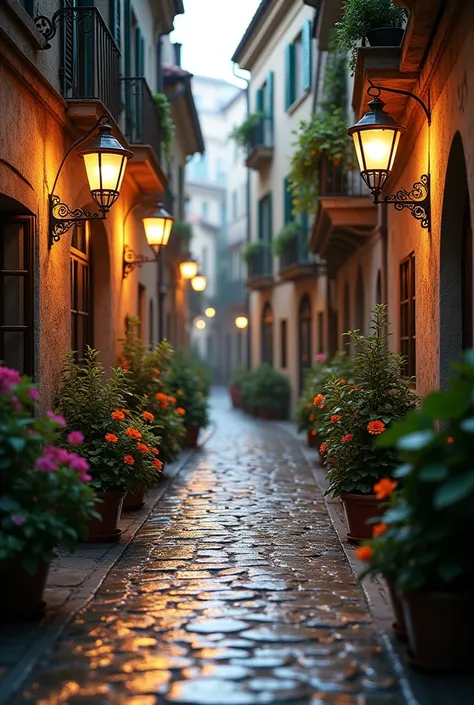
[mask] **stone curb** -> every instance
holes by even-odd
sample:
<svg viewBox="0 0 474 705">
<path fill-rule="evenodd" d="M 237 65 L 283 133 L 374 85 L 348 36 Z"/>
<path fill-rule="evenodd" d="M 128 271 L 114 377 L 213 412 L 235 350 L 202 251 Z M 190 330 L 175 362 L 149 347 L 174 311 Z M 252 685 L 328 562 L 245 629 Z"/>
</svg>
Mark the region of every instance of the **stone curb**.
<svg viewBox="0 0 474 705">
<path fill-rule="evenodd" d="M 97 566 L 86 579 L 58 610 L 38 624 L 35 637 L 20 659 L 0 681 L 0 705 L 5 705 L 22 686 L 39 660 L 46 652 L 51 650 L 67 626 L 75 617 L 93 598 L 110 572 L 133 540 L 135 536 L 153 512 L 160 499 L 164 496 L 174 480 L 215 433 L 216 426 L 212 423 L 200 439 L 199 445 L 195 448 L 183 450 L 177 462 L 167 467 L 165 477 L 158 487 L 150 492 L 142 509 L 130 514 L 132 521 L 122 535 L 120 542 L 110 547 L 99 561 Z"/>
</svg>

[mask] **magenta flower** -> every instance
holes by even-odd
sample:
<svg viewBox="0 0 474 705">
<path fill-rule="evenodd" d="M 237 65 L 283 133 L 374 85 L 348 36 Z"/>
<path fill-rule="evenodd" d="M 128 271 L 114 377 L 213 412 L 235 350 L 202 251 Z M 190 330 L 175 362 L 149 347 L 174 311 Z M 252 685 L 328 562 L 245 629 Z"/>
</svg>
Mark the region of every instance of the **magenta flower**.
<svg viewBox="0 0 474 705">
<path fill-rule="evenodd" d="M 86 459 L 80 456 L 75 453 L 69 453 L 69 461 L 68 463 L 70 468 L 80 473 L 86 473 L 90 469 L 90 465 Z"/>
<path fill-rule="evenodd" d="M 38 390 L 36 388 L 32 387 L 33 388 L 30 388 L 28 393 L 30 398 L 35 401 L 38 400 L 39 396 Z"/>
<path fill-rule="evenodd" d="M 54 423 L 60 424 L 58 425 L 63 426 L 67 423 L 63 416 L 59 415 L 57 415 L 53 412 L 48 410 L 47 415 Z"/>
<path fill-rule="evenodd" d="M 80 476 L 80 480 L 83 482 L 87 482 L 91 480 L 92 480 L 92 476 L 90 474 L 86 473 L 82 473 Z"/>
<path fill-rule="evenodd" d="M 78 431 L 73 431 L 68 434 L 67 440 L 68 444 L 73 445 L 78 445 L 82 444 L 84 440 L 84 436 L 82 432 Z"/>
<path fill-rule="evenodd" d="M 9 389 L 14 386 L 21 383 L 22 381 L 21 377 L 17 371 L 0 365 L 0 389 L 5 390 Z"/>
<path fill-rule="evenodd" d="M 16 526 L 22 526 L 25 522 L 25 518 L 20 514 L 12 514 L 10 517 L 11 522 Z"/>
<path fill-rule="evenodd" d="M 57 468 L 57 463 L 50 457 L 46 456 L 38 457 L 35 462 L 35 466 L 38 471 L 43 472 L 56 472 Z"/>
<path fill-rule="evenodd" d="M 315 355 L 315 359 L 317 362 L 321 362 L 321 363 L 326 361 L 326 354 L 322 353 L 319 353 Z"/>
</svg>

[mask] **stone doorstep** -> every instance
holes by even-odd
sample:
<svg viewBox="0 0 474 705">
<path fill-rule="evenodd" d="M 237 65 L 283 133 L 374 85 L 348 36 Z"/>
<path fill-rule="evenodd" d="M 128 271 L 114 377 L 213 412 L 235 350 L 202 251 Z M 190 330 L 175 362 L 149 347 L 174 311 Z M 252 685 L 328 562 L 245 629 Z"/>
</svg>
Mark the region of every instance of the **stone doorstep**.
<svg viewBox="0 0 474 705">
<path fill-rule="evenodd" d="M 392 628 L 394 617 L 389 594 L 384 581 L 376 580 L 365 580 L 361 585 L 365 598 L 398 681 L 407 705 L 473 705 L 474 678 L 461 678 L 454 676 L 428 676 L 415 672 L 408 664 L 405 645 L 394 636 Z M 364 564 L 355 557 L 354 548 L 346 539 L 347 526 L 342 505 L 338 500 L 324 498 L 331 521 L 347 560 L 356 578 L 362 572 Z M 311 468 L 315 482 L 323 493 L 328 485 L 325 476 L 325 471 L 319 460 L 319 454 L 316 449 L 311 449 L 307 446 L 306 437 L 296 432 L 296 425 L 290 422 L 279 422 L 279 426 L 292 436 L 301 441 L 301 452 Z"/>
<path fill-rule="evenodd" d="M 80 544 L 75 554 L 60 553 L 51 565 L 45 595 L 48 606 L 45 617 L 40 622 L 0 627 L 0 705 L 6 704 L 13 694 L 18 691 L 44 653 L 52 649 L 66 627 L 79 611 L 91 601 L 109 573 L 125 551 L 139 530 L 146 521 L 175 478 L 213 434 L 215 429 L 211 426 L 199 439 L 200 443 L 196 449 L 184 449 L 176 463 L 167 465 L 163 481 L 148 494 L 144 507 L 139 511 L 123 513 L 120 524 L 123 533 L 119 542 L 115 544 Z"/>
</svg>

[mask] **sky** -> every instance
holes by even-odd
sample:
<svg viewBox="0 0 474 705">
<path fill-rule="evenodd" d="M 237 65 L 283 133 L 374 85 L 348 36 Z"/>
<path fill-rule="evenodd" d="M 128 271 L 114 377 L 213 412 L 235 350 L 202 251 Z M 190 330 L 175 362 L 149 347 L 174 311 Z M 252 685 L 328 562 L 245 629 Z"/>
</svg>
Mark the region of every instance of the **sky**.
<svg viewBox="0 0 474 705">
<path fill-rule="evenodd" d="M 233 75 L 231 58 L 261 0 L 184 0 L 185 14 L 175 17 L 175 29 L 171 35 L 171 41 L 182 43 L 182 66 L 191 73 L 224 79 L 241 86 Z"/>
</svg>

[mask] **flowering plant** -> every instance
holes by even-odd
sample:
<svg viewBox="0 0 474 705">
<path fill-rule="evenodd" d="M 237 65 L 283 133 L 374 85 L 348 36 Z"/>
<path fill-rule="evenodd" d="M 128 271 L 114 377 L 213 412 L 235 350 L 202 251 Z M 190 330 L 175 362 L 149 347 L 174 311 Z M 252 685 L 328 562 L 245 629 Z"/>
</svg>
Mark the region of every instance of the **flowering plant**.
<svg viewBox="0 0 474 705">
<path fill-rule="evenodd" d="M 276 370 L 267 363 L 264 363 L 259 366 L 251 370 L 242 385 L 241 392 L 243 404 L 253 410 L 263 410 L 269 413 L 280 414 L 286 417 L 289 405 L 291 392 L 290 385 L 287 375 L 281 373 Z"/>
<path fill-rule="evenodd" d="M 177 458 L 185 431 L 183 417 L 177 413 L 177 401 L 173 394 L 168 378 L 168 373 L 174 354 L 172 347 L 168 342 L 162 341 L 153 349 L 143 343 L 139 336 L 139 319 L 128 315 L 125 338 L 120 341 L 122 345 L 121 360 L 120 364 L 125 373 L 125 381 L 129 394 L 128 406 L 138 412 L 150 411 L 154 418 L 152 429 L 161 437 L 160 457 L 163 462 L 173 462 Z"/>
<path fill-rule="evenodd" d="M 325 441 L 321 447 L 328 468 L 327 477 L 329 481 L 328 493 L 337 496 L 344 492 L 370 495 L 373 485 L 380 479 L 391 475 L 398 463 L 399 455 L 396 449 L 376 446 L 374 442 L 375 437 L 385 432 L 392 422 L 401 419 L 416 406 L 417 398 L 410 388 L 411 380 L 400 377 L 405 359 L 389 350 L 385 305 L 381 304 L 376 306 L 371 315 L 371 335 L 365 336 L 354 331 L 347 334 L 357 352 L 354 364 L 353 384 L 333 376 L 325 383 L 324 402 L 331 411 L 327 418 L 322 431 Z"/>
<path fill-rule="evenodd" d="M 364 575 L 391 571 L 400 590 L 426 588 L 443 590 L 470 589 L 474 588 L 474 565 L 471 552 L 471 539 L 474 528 L 474 472 L 471 461 L 474 451 L 474 350 L 465 351 L 463 362 L 453 365 L 459 376 L 451 379 L 448 391 L 433 392 L 425 398 L 419 411 L 409 415 L 393 426 L 379 442 L 383 448 L 394 445 L 401 456 L 403 463 L 393 474 L 403 483 L 401 492 L 383 516 L 382 521 L 387 530 L 365 546 L 365 556 L 360 556 L 369 562 Z"/>
<path fill-rule="evenodd" d="M 60 448 L 53 445 L 57 438 L 57 432 L 64 423 L 64 419 L 50 412 L 44 416 L 35 416 L 36 389 L 27 378 L 23 378 L 14 370 L 0 366 L 0 563 L 5 566 L 18 561 L 26 572 L 34 574 L 42 563 L 47 563 L 52 560 L 54 548 L 62 542 L 72 552 L 78 540 L 87 537 L 87 519 L 94 515 L 94 493 L 89 484 L 90 476 L 88 462 L 74 451 L 82 440 L 81 434 L 71 434 L 66 440 L 68 448 Z"/>
<path fill-rule="evenodd" d="M 188 364 L 184 357 L 178 356 L 172 359 L 170 370 L 168 377 L 168 382 L 172 391 L 172 395 L 176 402 L 176 411 L 183 419 L 186 428 L 205 428 L 209 423 L 209 407 L 208 400 L 202 380 Z"/>
<path fill-rule="evenodd" d="M 162 463 L 158 456 L 160 452 L 160 439 L 153 429 L 154 414 L 141 415 L 126 408 L 125 401 L 129 396 L 123 372 L 119 369 L 113 370 L 111 376 L 106 380 L 103 367 L 97 360 L 97 351 L 87 348 L 85 361 L 80 365 L 75 362 L 72 352 L 68 354 L 62 373 L 61 387 L 57 400 L 57 409 L 65 418 L 66 424 L 62 430 L 62 439 L 65 444 L 70 433 L 80 433 L 85 439 L 77 452 L 90 463 L 91 484 L 98 492 L 147 490 L 160 475 Z"/>
</svg>

